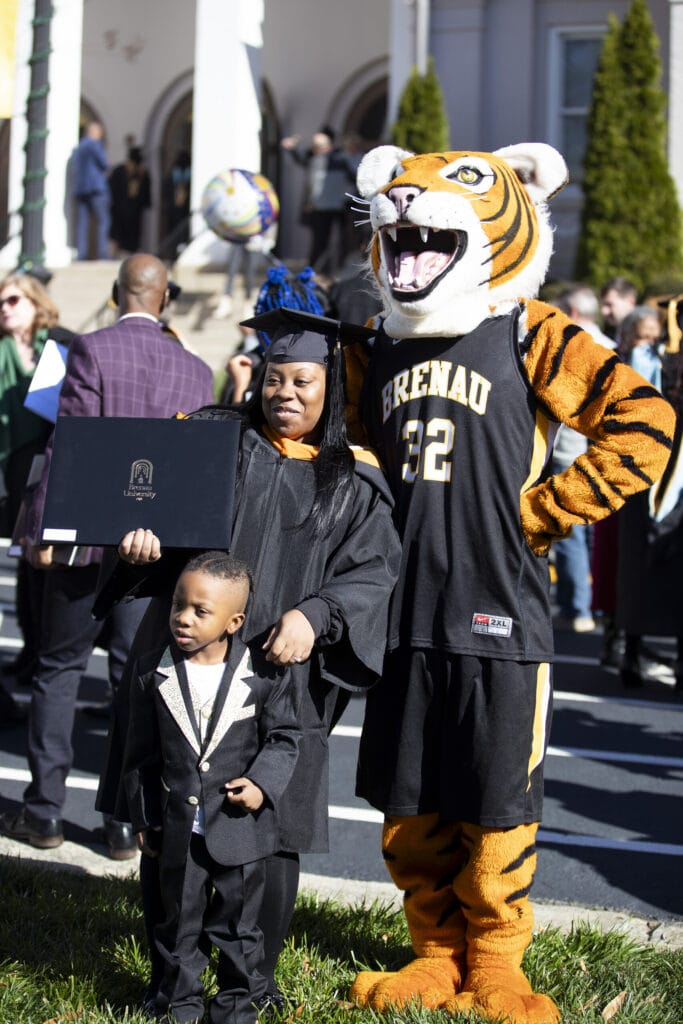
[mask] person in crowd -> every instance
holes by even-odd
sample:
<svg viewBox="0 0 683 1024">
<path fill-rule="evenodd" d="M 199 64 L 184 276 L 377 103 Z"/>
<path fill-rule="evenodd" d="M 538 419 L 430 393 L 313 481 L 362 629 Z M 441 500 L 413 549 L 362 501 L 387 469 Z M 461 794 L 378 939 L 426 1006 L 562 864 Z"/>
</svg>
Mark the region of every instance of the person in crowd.
<svg viewBox="0 0 683 1024">
<path fill-rule="evenodd" d="M 364 329 L 307 313 L 276 309 L 244 322 L 261 332 L 266 364 L 242 417 L 239 469 L 234 509 L 231 553 L 252 567 L 255 591 L 241 635 L 247 644 L 260 643 L 270 662 L 291 667 L 302 733 L 296 770 L 279 804 L 279 851 L 268 859 L 261 926 L 265 936 L 265 958 L 262 971 L 267 983 L 267 1000 L 282 1006 L 273 972 L 288 929 L 298 886 L 300 853 L 327 850 L 328 762 L 327 736 L 354 691 L 362 692 L 378 677 L 383 659 L 389 598 L 395 582 L 400 553 L 387 486 L 371 451 L 349 448 L 344 417 L 344 360 L 338 343 L 365 333 Z M 138 594 L 156 594 L 135 641 L 135 650 L 154 646 L 167 636 L 168 608 L 174 584 L 187 558 L 187 552 L 162 551 L 160 539 L 140 528 L 125 535 L 119 549 L 122 560 L 95 611 L 100 615 L 119 594 L 135 587 Z M 148 999 L 153 999 L 161 974 L 152 936 L 161 914 L 155 860 L 141 857 L 141 882 L 153 967 Z M 118 801 L 120 768 L 116 758 L 123 738 L 111 734 L 109 766 L 100 786 L 99 806 L 122 817 L 127 813 Z M 235 416 L 228 410 L 215 409 L 196 415 Z M 113 727 L 125 720 L 124 706 Z"/>
<path fill-rule="evenodd" d="M 225 319 L 232 313 L 234 285 L 238 273 L 242 273 L 245 296 L 245 306 L 253 308 L 258 292 L 256 285 L 257 271 L 261 270 L 261 263 L 268 258 L 277 240 L 277 225 L 275 224 L 261 234 L 255 235 L 241 243 L 231 243 L 227 261 L 225 291 L 212 315 L 216 319 Z"/>
<path fill-rule="evenodd" d="M 591 632 L 596 628 L 591 609 L 592 595 L 590 561 L 590 527 L 576 525 L 569 536 L 555 542 L 553 547 L 557 577 L 556 595 L 559 608 L 559 617 L 554 621 L 555 628 L 561 628 L 576 632 Z M 559 293 L 553 302 L 557 307 L 601 344 L 610 349 L 615 348 L 615 343 L 602 332 L 596 321 L 599 314 L 599 303 L 594 291 L 588 286 L 578 284 L 570 286 Z M 585 436 L 565 425 L 560 425 L 553 448 L 552 465 L 553 474 L 561 473 L 569 467 L 579 456 L 587 451 L 588 441 Z"/>
<path fill-rule="evenodd" d="M 648 305 L 635 306 L 620 324 L 618 351 L 622 358 L 656 388 L 661 391 L 662 379 L 662 361 L 659 349 L 662 335 L 662 326 L 656 309 Z"/>
<path fill-rule="evenodd" d="M 52 453 L 52 436 L 47 444 L 42 477 L 27 508 L 27 538 L 34 540 L 25 553 L 37 569 L 46 569 L 38 659 L 29 716 L 28 758 L 31 775 L 20 812 L 0 815 L 0 832 L 40 848 L 51 848 L 63 843 L 62 809 L 64 804 L 66 779 L 73 760 L 72 735 L 78 686 L 102 625 L 91 617 L 103 550 L 92 547 L 81 565 L 59 565 L 59 550 L 38 542 Z M 168 299 L 166 268 L 155 256 L 139 253 L 122 261 L 113 294 L 120 318 L 112 326 L 72 340 L 59 405 L 59 416 L 171 417 L 179 411 L 188 413 L 212 400 L 212 375 L 209 367 L 162 331 L 159 318 Z M 116 689 L 145 603 L 121 603 L 109 617 L 109 676 L 112 687 Z M 103 832 L 110 856 L 119 860 L 135 855 L 135 842 L 129 825 L 107 817 Z"/>
<path fill-rule="evenodd" d="M 381 307 L 381 302 L 369 268 L 367 256 L 370 242 L 369 232 L 357 232 L 356 244 L 348 253 L 340 270 L 329 287 L 330 302 L 336 316 L 344 320 L 359 323 L 365 323 L 378 313 Z"/>
<path fill-rule="evenodd" d="M 256 315 L 281 306 L 321 315 L 331 312 L 329 296 L 319 283 L 312 268 L 307 267 L 295 275 L 283 264 L 279 263 L 270 267 L 257 296 L 254 309 Z M 243 337 L 237 349 L 228 361 L 225 378 L 218 396 L 219 405 L 239 405 L 251 396 L 254 382 L 263 363 L 264 352 L 259 333 L 243 324 L 238 326 Z M 361 323 L 359 319 L 334 312 L 338 319 Z"/>
<path fill-rule="evenodd" d="M 347 153 L 335 146 L 335 132 L 328 126 L 324 126 L 312 135 L 310 147 L 305 150 L 301 149 L 299 136 L 288 136 L 281 140 L 281 147 L 292 156 L 296 163 L 305 168 L 306 179 L 301 222 L 311 230 L 311 242 L 308 259 L 309 264 L 318 272 L 335 273 L 341 261 L 339 252 L 342 241 L 346 203 L 346 195 L 354 186 L 356 172 L 360 157 L 355 154 Z"/>
<path fill-rule="evenodd" d="M 251 329 L 239 325 L 240 339 L 236 350 L 227 362 L 219 392 L 217 396 L 218 404 L 225 405 L 240 405 L 251 397 L 255 373 L 262 364 L 263 358 L 257 333 Z"/>
<path fill-rule="evenodd" d="M 616 342 L 600 328 L 598 321 L 601 307 L 596 294 L 590 286 L 583 284 L 571 284 L 560 292 L 556 298 L 555 303 L 562 311 L 567 313 L 571 319 L 591 335 L 594 340 L 606 348 L 616 349 Z M 603 299 L 603 310 L 607 304 L 612 306 L 612 299 L 609 304 Z"/>
<path fill-rule="evenodd" d="M 683 636 L 683 624 L 678 610 L 683 553 L 677 511 L 670 520 L 660 523 L 654 514 L 658 488 L 632 497 L 618 514 L 618 551 L 616 581 L 616 623 L 624 632 L 624 651 L 620 669 L 621 682 L 628 687 L 641 687 L 645 676 L 669 676 L 668 666 L 663 667 L 643 644 L 642 637 L 646 634 Z M 656 309 L 647 305 L 637 306 L 623 319 L 620 328 L 619 350 L 621 357 L 657 389 L 662 388 L 662 361 L 659 349 L 662 338 L 662 326 Z"/>
<path fill-rule="evenodd" d="M 151 188 L 149 175 L 145 165 L 140 147 L 130 146 L 125 162 L 115 166 L 109 177 L 109 186 L 111 197 L 111 223 L 110 236 L 116 247 L 118 253 L 134 253 L 139 252 L 143 213 L 151 204 Z"/>
<path fill-rule="evenodd" d="M 623 276 L 615 276 L 604 283 L 600 291 L 600 308 L 606 333 L 614 340 L 618 342 L 620 325 L 626 315 L 632 311 L 637 302 L 638 294 L 635 284 Z"/>
<path fill-rule="evenodd" d="M 102 260 L 109 257 L 108 245 L 110 221 L 110 199 L 107 173 L 109 166 L 103 142 L 103 126 L 97 121 L 93 120 L 88 123 L 74 154 L 74 194 L 76 201 L 77 212 L 76 235 L 78 260 L 87 260 L 90 252 L 89 240 L 91 219 L 96 223 L 96 258 Z"/>
<path fill-rule="evenodd" d="M 208 963 L 211 946 L 218 948 L 217 971 L 218 992 L 211 998 L 208 1019 L 215 1024 L 256 1024 L 256 1007 L 266 994 L 266 982 L 260 971 L 264 942 L 258 924 L 265 882 L 265 859 L 278 849 L 278 805 L 295 768 L 300 729 L 289 672 L 269 664 L 258 644 L 251 651 L 239 637 L 250 592 L 250 574 L 246 564 L 220 551 L 209 551 L 192 559 L 180 575 L 173 594 L 169 624 L 171 644 L 141 656 L 132 671 L 130 713 L 124 765 L 124 779 L 133 826 L 145 856 L 159 857 L 161 892 L 165 918 L 157 933 L 157 944 L 166 965 L 156 1006 L 169 1022 L 200 1020 L 204 1012 L 201 973 Z"/>
<path fill-rule="evenodd" d="M 616 586 L 618 535 L 618 516 L 611 516 L 595 524 L 593 528 L 593 541 L 591 558 L 592 592 L 592 611 L 600 616 L 603 630 L 603 638 L 600 659 L 602 665 L 607 668 L 618 668 L 621 662 L 623 638 L 616 624 Z M 638 295 L 636 285 L 622 275 L 606 280 L 600 291 L 600 309 L 605 331 L 617 346 L 619 339 L 619 331 L 622 321 L 636 306 Z"/>
<path fill-rule="evenodd" d="M 174 260 L 179 249 L 189 241 L 190 196 L 191 182 L 191 157 L 189 152 L 184 149 L 178 152 L 170 169 L 163 183 L 162 198 L 165 216 L 166 236 L 162 243 L 163 257 Z"/>
<path fill-rule="evenodd" d="M 17 519 L 24 491 L 34 458 L 43 452 L 51 430 L 51 424 L 25 407 L 24 402 L 34 371 L 48 336 L 66 345 L 73 336 L 71 332 L 57 325 L 58 312 L 43 283 L 34 275 L 17 270 L 0 281 L 0 448 L 0 462 L 4 495 L 2 502 L 0 530 L 4 536 L 11 536 Z M 22 559 L 17 566 L 16 601 L 17 620 L 25 644 L 13 663 L 4 672 L 15 676 L 20 683 L 31 683 L 37 651 L 37 632 L 41 617 L 43 573 L 37 571 Z M 0 713 L 6 723 L 23 717 L 24 711 L 3 689 L 0 693 Z"/>
</svg>

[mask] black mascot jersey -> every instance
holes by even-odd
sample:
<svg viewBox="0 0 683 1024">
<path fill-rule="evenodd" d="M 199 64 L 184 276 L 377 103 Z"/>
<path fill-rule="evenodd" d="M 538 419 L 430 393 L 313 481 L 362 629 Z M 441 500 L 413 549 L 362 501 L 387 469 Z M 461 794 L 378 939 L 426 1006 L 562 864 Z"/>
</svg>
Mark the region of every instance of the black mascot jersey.
<svg viewBox="0 0 683 1024">
<path fill-rule="evenodd" d="M 374 342 L 360 407 L 371 442 L 379 451 L 396 501 L 395 519 L 403 542 L 403 564 L 393 599 L 389 635 L 390 649 L 400 644 L 514 661 L 548 661 L 553 652 L 547 559 L 535 555 L 524 540 L 519 513 L 521 493 L 537 480 L 531 478 L 535 443 L 537 402 L 523 370 L 517 338 L 517 313 L 487 319 L 469 334 L 456 338 L 392 339 L 380 330 Z"/>
</svg>

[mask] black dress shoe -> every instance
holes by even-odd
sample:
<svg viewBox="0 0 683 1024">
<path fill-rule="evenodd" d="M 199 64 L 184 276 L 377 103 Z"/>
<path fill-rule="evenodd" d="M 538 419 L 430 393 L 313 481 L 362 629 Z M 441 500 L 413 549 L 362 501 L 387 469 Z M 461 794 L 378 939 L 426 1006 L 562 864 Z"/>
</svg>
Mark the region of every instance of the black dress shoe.
<svg viewBox="0 0 683 1024">
<path fill-rule="evenodd" d="M 265 1019 L 282 1014 L 286 1010 L 286 1005 L 284 997 L 280 991 L 268 991 L 258 999 L 254 1001 L 254 1005 L 258 1011 L 259 1019 Z"/>
<path fill-rule="evenodd" d="M 644 687 L 644 683 L 638 658 L 625 657 L 622 661 L 620 672 L 620 677 L 623 687 L 632 689 Z"/>
<path fill-rule="evenodd" d="M 0 815 L 0 832 L 11 839 L 27 842 L 36 848 L 47 849 L 55 848 L 63 843 L 64 839 L 61 819 L 55 818 L 39 818 L 26 808 L 22 808 L 18 814 L 14 815 L 7 813 Z"/>
<path fill-rule="evenodd" d="M 117 860 L 125 860 L 134 858 L 138 852 L 138 846 L 130 824 L 113 820 L 104 821 L 102 830 L 110 858 Z"/>
<path fill-rule="evenodd" d="M 2 687 L 0 687 L 0 727 L 10 727 L 16 725 L 25 721 L 28 715 L 28 705 L 17 701 Z"/>
<path fill-rule="evenodd" d="M 5 664 L 0 667 L 0 674 L 4 676 L 14 676 L 28 668 L 32 668 L 35 661 L 35 658 L 27 652 L 26 648 L 23 648 L 17 656 L 11 661 Z"/>
<path fill-rule="evenodd" d="M 142 1013 L 148 1020 L 157 1022 L 159 1019 L 159 1008 L 157 1000 L 157 991 L 152 992 L 148 988 L 143 997 L 140 1007 Z"/>
</svg>

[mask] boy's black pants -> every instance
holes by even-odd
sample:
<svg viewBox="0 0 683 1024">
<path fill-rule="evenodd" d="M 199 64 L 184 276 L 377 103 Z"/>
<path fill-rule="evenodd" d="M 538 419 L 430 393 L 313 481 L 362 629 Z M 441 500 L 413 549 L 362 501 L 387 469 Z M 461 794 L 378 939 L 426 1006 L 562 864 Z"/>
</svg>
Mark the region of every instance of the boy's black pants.
<svg viewBox="0 0 683 1024">
<path fill-rule="evenodd" d="M 226 867 L 215 862 L 208 853 L 203 836 L 193 834 L 185 864 L 168 868 L 161 860 L 160 871 L 161 888 L 166 916 L 156 933 L 157 948 L 165 960 L 165 972 L 159 994 L 159 1006 L 181 1024 L 202 1019 L 204 1010 L 201 974 L 208 963 L 212 946 L 218 949 L 217 977 L 219 992 L 210 1002 L 209 1024 L 255 1024 L 256 1014 L 253 1003 L 266 993 L 266 983 L 259 970 L 263 955 L 263 937 L 257 921 L 262 902 L 265 876 L 265 862 L 261 860 L 244 865 Z"/>
</svg>

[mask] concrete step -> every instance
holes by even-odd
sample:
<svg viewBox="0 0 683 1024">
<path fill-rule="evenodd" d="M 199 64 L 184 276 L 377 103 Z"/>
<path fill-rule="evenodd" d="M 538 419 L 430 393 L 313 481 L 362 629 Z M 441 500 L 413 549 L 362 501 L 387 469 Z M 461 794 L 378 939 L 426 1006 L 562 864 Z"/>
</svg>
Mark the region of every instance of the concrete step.
<svg viewBox="0 0 683 1024">
<path fill-rule="evenodd" d="M 188 348 L 200 356 L 215 371 L 223 368 L 239 343 L 241 337 L 237 323 L 252 312 L 252 306 L 248 303 L 241 278 L 237 279 L 233 292 L 232 311 L 226 318 L 218 319 L 213 316 L 222 295 L 225 283 L 225 274 L 221 271 L 191 267 L 177 266 L 170 271 L 170 276 L 181 288 L 181 294 L 168 311 L 169 319 Z M 116 313 L 109 303 L 112 286 L 118 272 L 119 260 L 77 262 L 68 267 L 56 270 L 48 288 L 59 310 L 61 324 L 79 333 L 85 333 L 112 323 Z"/>
</svg>

